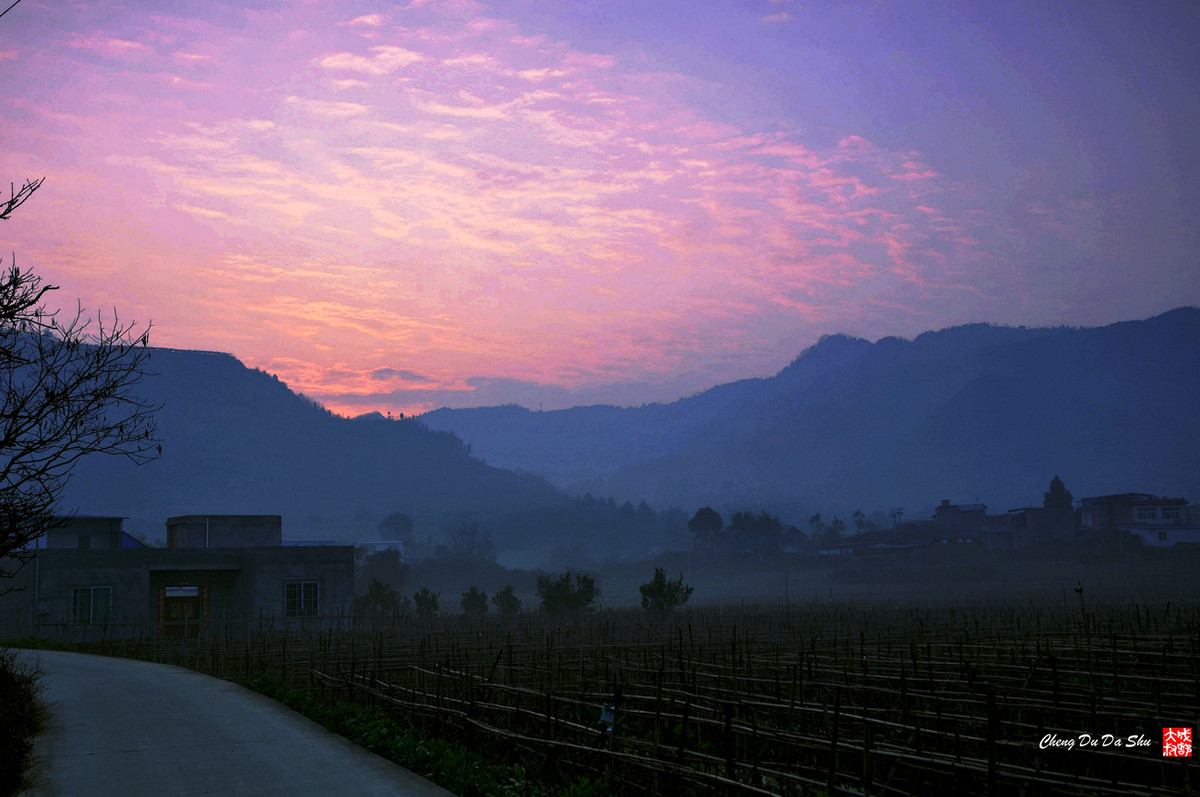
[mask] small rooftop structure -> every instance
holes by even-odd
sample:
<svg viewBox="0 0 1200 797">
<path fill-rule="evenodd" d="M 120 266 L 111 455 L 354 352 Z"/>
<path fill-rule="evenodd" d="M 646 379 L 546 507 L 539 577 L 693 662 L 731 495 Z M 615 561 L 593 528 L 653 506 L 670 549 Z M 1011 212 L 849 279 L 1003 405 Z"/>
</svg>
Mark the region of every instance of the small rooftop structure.
<svg viewBox="0 0 1200 797">
<path fill-rule="evenodd" d="M 167 530 L 167 547 L 172 549 L 187 548 L 227 548 L 282 547 L 282 520 L 280 515 L 182 515 L 168 518 L 166 522 Z"/>
<path fill-rule="evenodd" d="M 37 541 L 35 547 L 39 549 L 85 549 L 146 548 L 145 544 L 123 530 L 123 517 L 77 515 L 69 517 L 57 518 L 55 527 L 51 529 Z"/>
<path fill-rule="evenodd" d="M 361 563 L 374 554 L 389 551 L 395 551 L 402 562 L 405 558 L 405 542 L 401 540 L 382 540 L 378 541 L 359 541 L 354 544 L 357 562 Z"/>
</svg>

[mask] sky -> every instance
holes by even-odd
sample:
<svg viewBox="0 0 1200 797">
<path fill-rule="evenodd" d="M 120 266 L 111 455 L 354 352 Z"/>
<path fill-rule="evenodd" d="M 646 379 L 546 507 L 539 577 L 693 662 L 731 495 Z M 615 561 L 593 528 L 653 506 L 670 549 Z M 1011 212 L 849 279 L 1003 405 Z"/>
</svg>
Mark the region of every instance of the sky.
<svg viewBox="0 0 1200 797">
<path fill-rule="evenodd" d="M 532 408 L 670 401 L 734 379 L 772 375 L 825 334 L 906 337 L 960 323 L 1097 326 L 1200 303 L 1200 47 L 1200 5 L 1193 2 L 894 2 L 413 0 L 409 2 L 23 2 L 0 19 L 0 172 L 9 182 L 46 177 L 37 195 L 0 226 L 0 252 L 56 285 L 55 306 L 152 326 L 153 345 L 229 352 L 341 414 L 519 403 Z"/>
</svg>

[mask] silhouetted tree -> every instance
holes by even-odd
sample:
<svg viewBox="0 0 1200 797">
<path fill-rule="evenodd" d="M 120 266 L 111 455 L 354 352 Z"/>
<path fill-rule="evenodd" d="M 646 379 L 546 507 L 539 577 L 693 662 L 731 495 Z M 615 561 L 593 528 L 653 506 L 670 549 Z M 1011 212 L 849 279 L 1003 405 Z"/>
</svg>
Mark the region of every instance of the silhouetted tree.
<svg viewBox="0 0 1200 797">
<path fill-rule="evenodd" d="M 355 613 L 361 616 L 389 616 L 399 614 L 401 606 L 400 596 L 393 588 L 377 579 L 373 579 L 368 586 L 366 593 L 354 599 Z"/>
<path fill-rule="evenodd" d="M 861 509 L 856 509 L 852 514 L 852 518 L 857 534 L 862 534 L 870 530 L 872 525 L 864 513 Z"/>
<path fill-rule="evenodd" d="M 820 512 L 813 514 L 809 519 L 810 535 L 815 539 L 823 535 L 826 530 L 825 524 L 823 523 Z"/>
<path fill-rule="evenodd" d="M 399 552 L 394 550 L 382 550 L 374 553 L 367 557 L 357 569 L 356 579 L 360 585 L 376 580 L 397 591 L 404 587 L 408 577 L 408 565 L 402 561 Z"/>
<path fill-rule="evenodd" d="M 452 534 L 450 552 L 454 557 L 483 562 L 491 562 L 495 560 L 495 554 L 491 536 L 480 531 L 476 523 L 464 523 Z"/>
<path fill-rule="evenodd" d="M 835 515 L 829 526 L 829 533 L 832 538 L 836 539 L 840 539 L 844 534 L 846 526 L 844 522 L 840 518 Z"/>
<path fill-rule="evenodd" d="M 655 574 L 653 579 L 639 587 L 642 597 L 642 607 L 656 613 L 664 613 L 686 602 L 694 590 L 691 585 L 684 585 L 682 574 L 675 580 L 671 580 L 666 577 L 664 568 L 655 568 Z"/>
<path fill-rule="evenodd" d="M 426 587 L 422 587 L 418 592 L 414 593 L 413 600 L 415 607 L 418 620 L 427 621 L 431 619 L 438 613 L 440 592 L 433 592 Z"/>
<path fill-rule="evenodd" d="M 706 506 L 699 509 L 688 523 L 688 529 L 694 536 L 697 543 L 703 543 L 709 541 L 724 528 L 724 522 L 719 513 L 707 506 Z"/>
<path fill-rule="evenodd" d="M 1050 483 L 1048 491 L 1044 493 L 1044 499 L 1043 506 L 1046 511 L 1046 517 L 1052 531 L 1060 533 L 1072 530 L 1074 523 L 1074 500 L 1071 493 L 1059 477 L 1055 475 Z"/>
<path fill-rule="evenodd" d="M 542 611 L 552 615 L 573 614 L 589 610 L 600 594 L 592 577 L 583 573 L 577 573 L 572 584 L 571 571 L 569 570 L 556 579 L 550 576 L 539 576 L 537 582 L 537 591 L 540 598 Z"/>
<path fill-rule="evenodd" d="M 493 595 L 491 600 L 503 618 L 510 618 L 520 613 L 522 606 L 521 600 L 515 596 L 512 585 L 507 585 L 504 589 L 497 592 Z"/>
<path fill-rule="evenodd" d="M 1052 479 L 1048 491 L 1044 493 L 1044 500 L 1043 505 L 1045 509 L 1061 511 L 1064 510 L 1073 510 L 1073 497 L 1069 490 L 1067 490 L 1063 481 L 1056 474 Z"/>
<path fill-rule="evenodd" d="M 728 532 L 740 550 L 748 550 L 759 554 L 777 552 L 782 542 L 784 527 L 782 521 L 777 517 L 763 511 L 756 514 L 751 512 L 737 512 L 731 517 Z"/>
<path fill-rule="evenodd" d="M 378 528 L 381 539 L 402 541 L 407 543 L 412 541 L 413 527 L 413 521 L 408 515 L 401 512 L 393 512 L 383 519 L 379 524 Z"/>
<path fill-rule="evenodd" d="M 42 283 L 40 276 L 17 267 L 15 260 L 8 271 L 0 271 L 0 578 L 13 575 L 29 555 L 28 547 L 66 513 L 60 502 L 72 471 L 79 459 L 92 454 L 116 455 L 140 465 L 161 455 L 153 414 L 157 408 L 135 396 L 150 357 L 148 329 L 137 333 L 133 324 L 86 318 L 81 309 L 65 322 L 43 304 L 47 294 L 58 287 Z M 0 219 L 7 220 L 43 183 L 39 178 L 11 191 L 9 201 L 0 200 Z"/>
<path fill-rule="evenodd" d="M 488 597 L 486 593 L 481 590 L 476 586 L 472 585 L 467 592 L 462 593 L 460 603 L 463 610 L 467 617 L 476 620 L 482 619 L 487 614 L 488 608 Z"/>
</svg>

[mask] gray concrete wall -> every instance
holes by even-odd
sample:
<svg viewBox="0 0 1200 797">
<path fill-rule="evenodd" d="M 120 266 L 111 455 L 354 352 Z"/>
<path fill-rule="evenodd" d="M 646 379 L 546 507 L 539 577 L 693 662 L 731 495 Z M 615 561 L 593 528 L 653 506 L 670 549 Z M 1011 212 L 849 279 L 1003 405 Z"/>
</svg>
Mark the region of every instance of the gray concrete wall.
<svg viewBox="0 0 1200 797">
<path fill-rule="evenodd" d="M 112 587 L 109 621 L 116 623 L 133 623 L 146 621 L 145 600 L 149 572 L 144 562 L 131 562 L 124 551 L 108 549 L 98 550 L 62 549 L 40 551 L 36 561 L 38 614 L 52 622 L 70 622 L 72 618 L 72 601 L 74 588 L 105 586 Z"/>
<path fill-rule="evenodd" d="M 104 517 L 76 516 L 66 521 L 62 526 L 52 529 L 46 533 L 43 547 L 50 548 L 119 548 L 121 544 L 121 535 L 123 518 Z"/>
<path fill-rule="evenodd" d="M 352 546 L 329 546 L 322 547 L 257 548 L 247 550 L 247 583 L 252 616 L 286 618 L 284 585 L 289 582 L 317 581 L 320 586 L 318 616 L 345 615 L 351 612 L 353 600 L 354 576 L 354 551 Z"/>
<path fill-rule="evenodd" d="M 42 550 L 22 575 L 25 592 L 0 599 L 0 635 L 20 635 L 31 633 L 62 639 L 96 638 L 100 632 L 110 636 L 152 634 L 158 631 L 160 589 L 167 586 L 199 586 L 207 591 L 209 632 L 241 635 L 249 627 L 245 622 L 265 618 L 285 620 L 285 583 L 312 581 L 319 583 L 318 615 L 324 617 L 350 614 L 353 600 L 354 552 L 351 546 L 201 549 L 64 549 Z M 111 587 L 111 607 L 106 628 L 90 628 L 73 622 L 73 590 L 84 587 Z"/>
<path fill-rule="evenodd" d="M 86 633 L 85 628 L 73 622 L 73 597 L 75 589 L 87 587 L 110 587 L 111 599 L 106 626 L 120 627 L 145 626 L 148 620 L 146 596 L 148 592 L 149 570 L 145 557 L 135 556 L 141 551 L 114 549 L 50 549 L 40 551 L 34 564 L 36 588 L 37 634 L 71 641 Z"/>
</svg>

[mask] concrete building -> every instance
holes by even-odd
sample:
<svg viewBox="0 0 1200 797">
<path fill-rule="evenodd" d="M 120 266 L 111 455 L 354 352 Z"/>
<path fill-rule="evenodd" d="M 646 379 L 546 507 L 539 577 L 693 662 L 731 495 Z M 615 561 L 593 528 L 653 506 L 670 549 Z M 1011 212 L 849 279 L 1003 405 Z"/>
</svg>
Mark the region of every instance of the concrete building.
<svg viewBox="0 0 1200 797">
<path fill-rule="evenodd" d="M 1020 547 L 1024 543 L 1019 532 L 1015 531 L 1010 518 L 1006 515 L 987 514 L 987 506 L 981 503 L 965 504 L 953 504 L 946 498 L 934 509 L 933 526 L 939 538 L 937 542 L 944 544 L 954 543 L 959 544 L 976 543 L 984 545 L 990 550 Z"/>
<path fill-rule="evenodd" d="M 1194 510 L 1185 498 L 1170 498 L 1140 493 L 1125 493 L 1081 499 L 1080 506 L 1081 527 L 1105 538 L 1122 542 L 1127 538 L 1133 538 L 1150 547 L 1169 548 L 1178 545 L 1200 545 L 1200 524 Z"/>
<path fill-rule="evenodd" d="M 1011 548 L 1022 548 L 1054 541 L 1074 541 L 1076 537 L 1074 517 L 1074 511 L 1063 512 L 1043 507 L 1023 507 L 1009 510 L 1008 514 Z"/>
<path fill-rule="evenodd" d="M 985 504 L 952 504 L 949 499 L 943 499 L 940 504 L 935 510 L 934 521 L 940 529 L 948 531 L 970 535 L 980 533 L 988 521 L 987 508 Z"/>
<path fill-rule="evenodd" d="M 1142 493 L 1123 493 L 1081 499 L 1079 512 L 1081 529 L 1110 540 L 1119 539 L 1121 530 L 1136 527 L 1183 526 L 1188 524 L 1187 500 L 1182 498 L 1168 498 Z"/>
<path fill-rule="evenodd" d="M 168 548 L 148 548 L 122 531 L 120 518 L 75 518 L 47 534 L 13 585 L 25 589 L 0 598 L 0 637 L 29 634 L 65 639 L 161 634 L 200 637 L 213 633 L 242 635 L 268 620 L 278 629 L 309 625 L 349 615 L 353 602 L 354 546 L 283 546 L 280 516 L 189 515 L 167 519 Z"/>
</svg>

